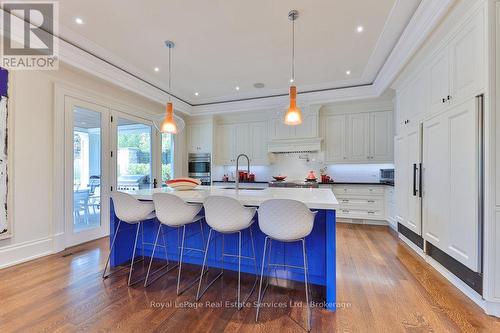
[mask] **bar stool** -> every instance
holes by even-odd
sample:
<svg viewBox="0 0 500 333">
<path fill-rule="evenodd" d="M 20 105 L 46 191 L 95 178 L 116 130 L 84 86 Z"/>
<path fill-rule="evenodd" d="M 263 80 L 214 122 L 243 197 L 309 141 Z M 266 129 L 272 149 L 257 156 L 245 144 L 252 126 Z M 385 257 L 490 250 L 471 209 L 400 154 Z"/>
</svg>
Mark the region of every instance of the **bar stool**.
<svg viewBox="0 0 500 333">
<path fill-rule="evenodd" d="M 264 272 L 267 245 L 269 245 L 269 249 L 267 265 L 267 270 L 272 266 L 277 266 L 294 268 L 304 270 L 305 290 L 308 314 L 307 321 L 307 330 L 311 331 L 311 312 L 309 300 L 309 294 L 308 271 L 305 239 L 312 231 L 316 212 L 312 212 L 304 203 L 298 201 L 286 199 L 271 199 L 262 203 L 258 210 L 258 221 L 261 231 L 266 235 L 263 253 L 259 287 L 258 302 L 256 313 L 256 321 L 258 321 L 259 312 L 262 300 L 269 283 L 268 279 L 263 293 L 262 290 L 262 283 Z M 271 244 L 272 240 L 283 242 L 301 242 L 303 254 L 303 267 L 282 264 L 270 263 L 271 249 Z"/>
<path fill-rule="evenodd" d="M 202 208 L 202 204 L 189 204 L 185 202 L 180 198 L 172 194 L 166 193 L 156 193 L 152 195 L 157 218 L 160 223 L 156 237 L 144 285 L 145 287 L 178 266 L 177 289 L 176 288 L 177 295 L 179 295 L 196 283 L 198 278 L 193 281 L 181 291 L 180 286 L 184 250 L 204 252 L 204 248 L 203 215 L 198 215 Z M 175 228 L 179 231 L 182 227 L 182 237 L 180 249 L 179 263 L 162 274 L 148 284 L 151 266 L 155 251 L 158 244 L 159 236 L 164 225 Z M 201 235 L 203 244 L 201 249 L 185 247 L 186 226 L 195 222 L 199 222 Z M 156 270 L 153 274 L 169 265 L 167 256 L 167 264 L 161 268 Z M 164 244 L 165 248 L 166 253 L 166 244 Z"/>
<path fill-rule="evenodd" d="M 196 299 L 197 302 L 214 282 L 223 275 L 224 269 L 224 257 L 238 257 L 238 274 L 237 309 L 240 310 L 243 304 L 251 295 L 255 289 L 258 281 L 258 272 L 255 254 L 255 250 L 252 231 L 251 227 L 254 221 L 253 218 L 256 212 L 256 208 L 243 207 L 236 199 L 222 196 L 210 196 L 204 201 L 205 214 L 205 218 L 210 228 L 200 277 Z M 222 234 L 222 267 L 220 272 L 208 285 L 201 293 L 202 278 L 207 260 L 212 231 Z M 256 278 L 253 286 L 251 290 L 241 303 L 241 259 L 253 260 Z M 224 252 L 224 235 L 238 233 L 238 253 L 237 255 Z M 249 229 L 253 257 L 241 256 L 242 240 L 242 230 Z"/>
<path fill-rule="evenodd" d="M 109 264 L 111 254 L 122 222 L 133 225 L 136 224 L 137 226 L 133 251 L 128 281 L 128 287 L 140 281 L 141 279 L 131 284 L 131 280 L 137 245 L 139 233 L 144 221 L 155 218 L 154 205 L 150 202 L 143 202 L 138 200 L 129 194 L 121 192 L 113 192 L 111 195 L 113 201 L 115 213 L 119 220 L 118 225 L 112 240 L 110 251 L 108 256 L 103 274 L 103 280 L 112 274 L 105 275 Z M 143 260 L 144 258 L 144 245 L 143 247 Z"/>
</svg>

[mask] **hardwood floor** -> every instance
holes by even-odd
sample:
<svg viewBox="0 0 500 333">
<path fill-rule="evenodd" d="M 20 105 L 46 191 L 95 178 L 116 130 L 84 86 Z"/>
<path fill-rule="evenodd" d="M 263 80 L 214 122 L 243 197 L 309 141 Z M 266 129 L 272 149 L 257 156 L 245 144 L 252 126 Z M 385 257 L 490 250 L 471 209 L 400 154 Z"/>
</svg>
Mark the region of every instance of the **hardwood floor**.
<svg viewBox="0 0 500 333">
<path fill-rule="evenodd" d="M 255 308 L 250 306 L 239 311 L 216 302 L 234 301 L 236 296 L 236 276 L 231 274 L 214 284 L 203 297 L 198 308 L 193 307 L 196 288 L 191 288 L 179 297 L 175 296 L 176 273 L 172 272 L 147 288 L 139 284 L 127 288 L 127 270 L 123 270 L 103 281 L 101 277 L 107 253 L 108 240 L 102 239 L 69 249 L 60 253 L 0 271 L 0 332 L 94 332 L 99 331 L 142 332 L 301 332 L 305 326 L 305 308 L 290 305 L 290 301 L 299 303 L 305 300 L 301 284 L 296 291 L 272 286 L 268 291 L 265 300 L 285 307 L 263 308 L 259 322 L 255 323 Z M 500 320 L 487 315 L 398 240 L 387 227 L 339 224 L 337 240 L 338 262 L 337 289 L 339 308 L 335 314 L 319 308 L 313 310 L 312 329 L 317 332 L 500 332 Z M 188 270 L 185 281 L 196 274 L 197 269 Z M 251 276 L 247 276 L 243 288 L 251 286 Z M 206 307 L 206 301 L 213 302 L 213 307 Z M 316 298 L 321 291 L 313 287 Z M 255 292 L 249 302 L 257 298 Z"/>
</svg>

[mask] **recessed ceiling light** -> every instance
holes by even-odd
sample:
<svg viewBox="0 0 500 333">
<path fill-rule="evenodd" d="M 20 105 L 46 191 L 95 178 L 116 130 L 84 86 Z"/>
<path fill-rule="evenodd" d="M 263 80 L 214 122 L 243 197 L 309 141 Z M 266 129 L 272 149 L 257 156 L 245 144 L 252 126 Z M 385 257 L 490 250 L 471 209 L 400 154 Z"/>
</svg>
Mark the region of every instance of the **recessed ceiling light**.
<svg viewBox="0 0 500 333">
<path fill-rule="evenodd" d="M 241 87 L 237 86 L 234 88 L 238 91 L 241 89 L 239 88 Z"/>
<path fill-rule="evenodd" d="M 264 86 L 264 83 L 258 82 L 256 84 L 255 82 L 253 86 L 256 88 L 264 88 L 265 84 Z"/>
<path fill-rule="evenodd" d="M 159 67 L 155 67 L 154 70 L 155 72 L 159 72 L 160 68 L 159 70 Z"/>
<path fill-rule="evenodd" d="M 78 25 L 82 25 L 84 23 L 82 18 L 78 17 L 76 18 L 75 19 L 75 23 L 80 24 Z"/>
<path fill-rule="evenodd" d="M 349 71 L 348 69 L 346 72 L 346 76 L 347 74 L 349 76 L 351 73 L 350 69 Z"/>
<path fill-rule="evenodd" d="M 199 93 L 197 92 L 194 93 L 195 96 L 199 96 Z"/>
<path fill-rule="evenodd" d="M 360 25 L 360 26 L 357 27 L 356 30 L 359 34 L 360 33 L 364 31 L 364 27 Z"/>
</svg>

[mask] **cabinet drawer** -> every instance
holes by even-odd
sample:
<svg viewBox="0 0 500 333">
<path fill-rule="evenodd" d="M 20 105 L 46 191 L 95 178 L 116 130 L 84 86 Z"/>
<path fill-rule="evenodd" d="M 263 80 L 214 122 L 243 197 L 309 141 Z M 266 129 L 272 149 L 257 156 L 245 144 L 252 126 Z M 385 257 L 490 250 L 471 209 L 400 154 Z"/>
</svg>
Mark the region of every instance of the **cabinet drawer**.
<svg viewBox="0 0 500 333">
<path fill-rule="evenodd" d="M 349 218 L 366 219 L 379 219 L 384 218 L 384 212 L 381 210 L 370 210 L 356 209 L 342 208 L 338 210 L 338 216 L 341 217 Z"/>
<path fill-rule="evenodd" d="M 335 194 L 340 196 L 346 194 L 369 195 L 379 195 L 384 194 L 384 190 L 383 186 L 342 186 L 334 185 L 333 190 Z"/>
<path fill-rule="evenodd" d="M 384 202 L 382 198 L 369 198 L 371 197 L 365 198 L 346 197 L 342 197 L 338 196 L 338 201 L 341 207 L 361 207 L 367 209 L 379 207 L 383 206 Z"/>
</svg>

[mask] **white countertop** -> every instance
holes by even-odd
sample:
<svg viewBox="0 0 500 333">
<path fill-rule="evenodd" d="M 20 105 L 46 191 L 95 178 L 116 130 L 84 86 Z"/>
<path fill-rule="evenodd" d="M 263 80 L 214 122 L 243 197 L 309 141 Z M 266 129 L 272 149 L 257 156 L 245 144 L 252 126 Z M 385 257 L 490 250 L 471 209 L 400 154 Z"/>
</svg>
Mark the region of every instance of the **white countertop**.
<svg viewBox="0 0 500 333">
<path fill-rule="evenodd" d="M 136 198 L 142 200 L 152 200 L 152 194 L 164 192 L 176 195 L 187 202 L 196 203 L 203 203 L 206 197 L 210 195 L 217 195 L 231 197 L 236 199 L 244 205 L 251 206 L 260 206 L 261 203 L 269 199 L 291 199 L 303 202 L 311 209 L 336 209 L 339 204 L 332 190 L 319 188 L 314 189 L 304 188 L 267 188 L 259 190 L 245 190 L 225 189 L 220 186 L 198 186 L 196 189 L 187 191 L 177 191 L 167 187 L 152 189 L 144 189 L 133 191 L 122 191 L 132 195 Z"/>
</svg>

